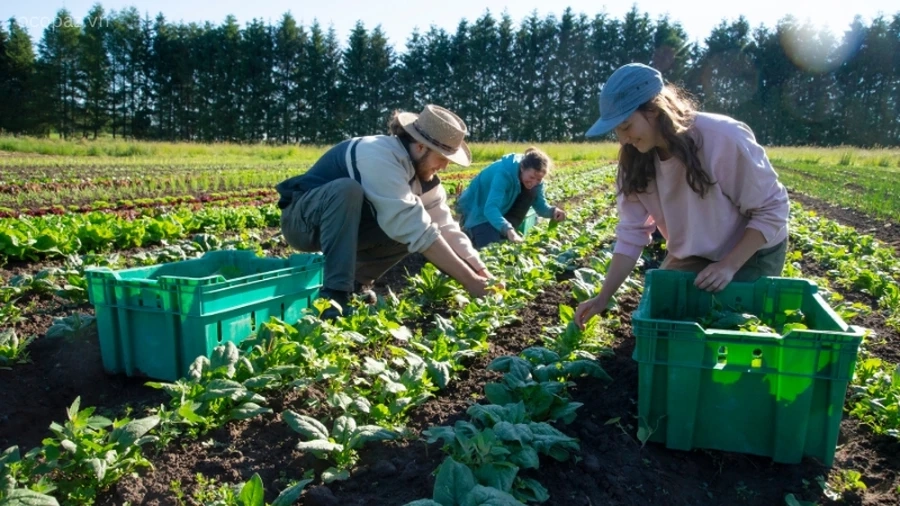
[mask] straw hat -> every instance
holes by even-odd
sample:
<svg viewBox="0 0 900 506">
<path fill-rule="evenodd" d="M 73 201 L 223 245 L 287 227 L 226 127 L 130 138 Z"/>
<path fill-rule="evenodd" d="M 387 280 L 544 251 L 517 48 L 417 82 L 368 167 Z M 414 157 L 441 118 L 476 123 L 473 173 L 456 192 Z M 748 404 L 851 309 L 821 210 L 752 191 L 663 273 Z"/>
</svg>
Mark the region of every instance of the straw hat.
<svg viewBox="0 0 900 506">
<path fill-rule="evenodd" d="M 442 107 L 428 104 L 420 114 L 405 112 L 398 113 L 397 118 L 401 125 L 414 139 L 446 157 L 451 161 L 462 166 L 470 166 L 472 159 L 470 151 L 463 139 L 467 133 L 467 128 L 462 119 L 452 112 Z"/>
</svg>

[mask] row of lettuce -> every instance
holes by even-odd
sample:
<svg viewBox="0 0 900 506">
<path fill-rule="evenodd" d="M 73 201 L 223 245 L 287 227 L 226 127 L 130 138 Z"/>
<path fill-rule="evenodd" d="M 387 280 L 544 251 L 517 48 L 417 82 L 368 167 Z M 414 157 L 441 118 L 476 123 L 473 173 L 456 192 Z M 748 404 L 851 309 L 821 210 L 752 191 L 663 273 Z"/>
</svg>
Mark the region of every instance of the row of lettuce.
<svg viewBox="0 0 900 506">
<path fill-rule="evenodd" d="M 266 198 L 255 192 L 247 192 L 237 195 L 209 197 L 167 197 L 161 201 L 162 207 L 156 206 L 141 208 L 133 201 L 114 203 L 99 200 L 98 208 L 115 210 L 119 212 L 92 211 L 88 212 L 73 212 L 65 207 L 48 207 L 44 216 L 16 216 L 0 218 L 0 261 L 36 261 L 63 257 L 73 254 L 100 253 L 159 245 L 198 233 L 219 234 L 254 228 L 280 226 L 280 211 L 274 203 L 275 193 L 271 190 Z M 578 164 L 559 171 L 553 185 L 564 184 L 578 178 L 587 177 L 597 169 L 584 164 Z M 449 194 L 454 195 L 474 176 L 471 171 L 450 173 L 444 184 Z M 247 200 L 252 201 L 252 205 L 232 205 Z M 178 205 L 183 199 L 190 199 L 189 205 Z M 152 201 L 140 204 L 156 204 Z"/>
</svg>

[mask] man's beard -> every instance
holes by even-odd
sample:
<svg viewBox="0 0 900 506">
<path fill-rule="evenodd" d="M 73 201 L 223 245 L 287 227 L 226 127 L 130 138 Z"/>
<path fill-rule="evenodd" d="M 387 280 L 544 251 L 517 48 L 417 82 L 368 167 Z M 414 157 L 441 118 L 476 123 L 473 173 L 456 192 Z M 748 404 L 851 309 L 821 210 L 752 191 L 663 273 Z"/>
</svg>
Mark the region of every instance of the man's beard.
<svg viewBox="0 0 900 506">
<path fill-rule="evenodd" d="M 411 160 L 416 174 L 416 176 L 419 180 L 424 182 L 428 182 L 432 180 L 436 172 L 432 170 L 424 169 L 423 165 L 427 158 L 427 155 L 419 160 Z"/>
</svg>

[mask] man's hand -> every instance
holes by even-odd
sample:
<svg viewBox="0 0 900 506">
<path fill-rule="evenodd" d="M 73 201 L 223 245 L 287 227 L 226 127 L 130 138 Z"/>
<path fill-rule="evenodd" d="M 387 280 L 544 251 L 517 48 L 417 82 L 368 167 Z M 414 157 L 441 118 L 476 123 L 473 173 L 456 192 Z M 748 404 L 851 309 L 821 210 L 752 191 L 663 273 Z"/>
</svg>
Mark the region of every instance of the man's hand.
<svg viewBox="0 0 900 506">
<path fill-rule="evenodd" d="M 466 283 L 464 286 L 469 294 L 475 297 L 482 297 L 488 294 L 488 278 L 483 277 L 479 276 L 475 276 L 474 279 Z"/>
<path fill-rule="evenodd" d="M 721 292 L 731 282 L 737 270 L 725 262 L 716 262 L 709 265 L 700 272 L 697 276 L 694 283 L 697 288 L 711 292 Z"/>
<path fill-rule="evenodd" d="M 477 275 L 492 281 L 494 288 L 498 287 L 504 291 L 506 287 L 504 282 L 494 277 L 493 274 L 488 271 L 487 268 L 485 268 L 476 272 Z"/>
<path fill-rule="evenodd" d="M 567 215 L 565 211 L 562 209 L 558 207 L 556 207 L 553 212 L 553 214 L 551 218 L 553 221 L 557 221 L 557 222 L 565 220 Z"/>
<path fill-rule="evenodd" d="M 519 243 L 523 242 L 523 238 L 518 234 L 514 228 L 510 228 L 506 234 L 507 239 L 512 242 L 515 243 Z"/>
</svg>

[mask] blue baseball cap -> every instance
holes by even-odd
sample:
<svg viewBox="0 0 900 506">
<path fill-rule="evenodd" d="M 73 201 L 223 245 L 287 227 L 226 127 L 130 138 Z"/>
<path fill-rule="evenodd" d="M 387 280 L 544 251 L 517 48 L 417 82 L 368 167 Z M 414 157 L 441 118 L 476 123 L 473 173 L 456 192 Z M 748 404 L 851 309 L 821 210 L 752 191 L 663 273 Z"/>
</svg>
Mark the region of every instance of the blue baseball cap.
<svg viewBox="0 0 900 506">
<path fill-rule="evenodd" d="M 618 68 L 610 77 L 601 90 L 599 100 L 600 118 L 586 133 L 586 137 L 595 137 L 603 135 L 613 129 L 635 112 L 639 106 L 649 101 L 663 90 L 664 84 L 661 73 L 652 67 L 638 63 L 631 63 Z"/>
</svg>

